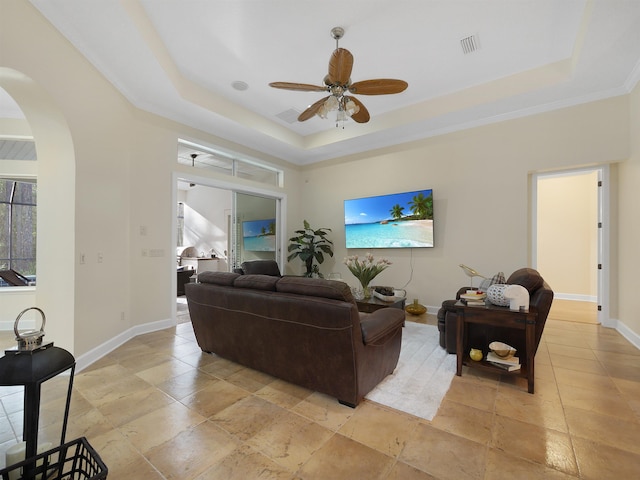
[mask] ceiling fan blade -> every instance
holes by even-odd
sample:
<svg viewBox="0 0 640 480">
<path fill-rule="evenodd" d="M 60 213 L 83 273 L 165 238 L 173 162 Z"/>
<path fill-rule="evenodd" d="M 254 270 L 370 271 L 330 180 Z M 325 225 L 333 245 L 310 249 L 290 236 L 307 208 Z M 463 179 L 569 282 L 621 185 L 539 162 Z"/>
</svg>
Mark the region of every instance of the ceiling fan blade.
<svg viewBox="0 0 640 480">
<path fill-rule="evenodd" d="M 310 106 L 298 116 L 298 122 L 302 122 L 307 120 L 314 116 L 320 108 L 329 97 L 325 97 Z"/>
<path fill-rule="evenodd" d="M 350 92 L 355 94 L 372 95 L 394 94 L 402 92 L 408 87 L 408 83 L 402 80 L 392 79 L 374 79 L 372 80 L 367 80 L 353 83 L 349 88 Z"/>
<path fill-rule="evenodd" d="M 355 122 L 360 123 L 367 123 L 370 119 L 370 115 L 368 111 L 364 105 L 357 98 L 353 97 L 348 97 L 344 96 L 347 101 L 353 101 L 359 108 L 358 112 L 350 116 Z"/>
<path fill-rule="evenodd" d="M 332 54 L 329 63 L 329 67 L 327 79 L 329 84 L 346 85 L 349 81 L 354 61 L 353 56 L 348 50 L 341 48 L 337 48 Z"/>
<path fill-rule="evenodd" d="M 308 84 L 299 83 L 281 82 L 273 82 L 268 84 L 270 87 L 289 90 L 304 91 L 327 91 L 327 86 L 319 86 Z"/>
</svg>

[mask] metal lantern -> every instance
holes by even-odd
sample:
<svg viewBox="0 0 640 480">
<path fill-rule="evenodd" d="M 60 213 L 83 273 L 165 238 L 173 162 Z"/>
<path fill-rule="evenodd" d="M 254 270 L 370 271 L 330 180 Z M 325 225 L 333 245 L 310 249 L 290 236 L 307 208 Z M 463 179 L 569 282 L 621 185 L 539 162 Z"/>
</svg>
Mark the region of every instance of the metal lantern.
<svg viewBox="0 0 640 480">
<path fill-rule="evenodd" d="M 69 412 L 75 366 L 75 360 L 72 354 L 63 349 L 53 346 L 53 343 L 43 344 L 45 317 L 44 312 L 36 307 L 31 307 L 22 311 L 15 320 L 14 330 L 18 344 L 16 348 L 5 350 L 5 356 L 0 358 L 0 386 L 24 386 L 24 414 L 23 439 L 26 445 L 25 452 L 27 458 L 33 457 L 37 454 L 38 434 L 41 394 L 41 387 L 44 382 L 70 369 L 70 377 L 62 428 L 60 445 L 64 443 Z M 42 320 L 40 329 L 20 332 L 18 326 L 20 319 L 29 309 L 40 313 Z"/>
</svg>

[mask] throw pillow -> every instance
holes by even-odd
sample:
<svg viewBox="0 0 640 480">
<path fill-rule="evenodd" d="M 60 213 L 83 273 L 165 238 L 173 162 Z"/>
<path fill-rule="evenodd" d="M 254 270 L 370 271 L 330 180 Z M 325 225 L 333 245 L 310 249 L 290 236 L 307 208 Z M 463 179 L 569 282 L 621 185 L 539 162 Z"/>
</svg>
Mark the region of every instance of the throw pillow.
<svg viewBox="0 0 640 480">
<path fill-rule="evenodd" d="M 483 292 L 487 292 L 490 286 L 496 284 L 506 284 L 505 276 L 503 272 L 498 272 L 498 273 L 489 278 L 485 278 L 480 285 L 479 290 Z"/>
<path fill-rule="evenodd" d="M 499 306 L 510 306 L 510 300 L 504 297 L 504 293 L 505 289 L 509 286 L 506 284 L 495 284 L 490 286 L 487 290 L 487 300 L 492 304 Z"/>
</svg>

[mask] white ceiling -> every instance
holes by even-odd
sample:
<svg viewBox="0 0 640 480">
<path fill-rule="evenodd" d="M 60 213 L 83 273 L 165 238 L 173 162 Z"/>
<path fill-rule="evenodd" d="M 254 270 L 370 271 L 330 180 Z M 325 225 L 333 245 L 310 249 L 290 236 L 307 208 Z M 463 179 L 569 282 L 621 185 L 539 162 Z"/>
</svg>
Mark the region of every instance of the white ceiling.
<svg viewBox="0 0 640 480">
<path fill-rule="evenodd" d="M 626 93 L 640 80 L 640 0 L 350 0 L 334 1 L 302 0 L 29 0 L 134 106 L 301 165 L 491 122 Z M 304 123 L 283 121 L 277 116 L 292 109 L 300 112 L 325 94 L 280 90 L 269 87 L 268 82 L 281 81 L 322 85 L 335 44 L 329 33 L 333 26 L 343 26 L 345 34 L 339 45 L 354 54 L 353 81 L 381 78 L 405 79 L 410 85 L 403 94 L 359 97 L 371 113 L 371 121 L 365 125 L 349 121 L 336 129 L 334 121 L 313 118 Z M 464 55 L 459 40 L 475 34 L 480 49 Z M 234 81 L 247 82 L 249 89 L 240 92 L 231 87 Z"/>
</svg>

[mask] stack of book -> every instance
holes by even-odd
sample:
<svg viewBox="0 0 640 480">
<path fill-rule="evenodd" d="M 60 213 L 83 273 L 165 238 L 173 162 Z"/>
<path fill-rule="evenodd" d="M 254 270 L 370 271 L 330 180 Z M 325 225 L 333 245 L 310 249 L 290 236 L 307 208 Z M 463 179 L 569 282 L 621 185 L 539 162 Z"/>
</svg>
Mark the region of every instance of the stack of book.
<svg viewBox="0 0 640 480">
<path fill-rule="evenodd" d="M 474 290 L 474 292 L 463 294 L 460 297 L 463 303 L 468 306 L 476 305 L 481 306 L 485 305 L 486 293 L 480 293 Z"/>
<path fill-rule="evenodd" d="M 515 371 L 520 370 L 521 366 L 519 358 L 514 356 L 506 358 L 503 358 L 490 351 L 487 355 L 486 361 L 491 364 L 504 370 L 509 371 Z"/>
<path fill-rule="evenodd" d="M 484 306 L 485 304 L 485 300 L 483 299 L 462 299 L 463 303 L 468 306 L 473 306 L 475 305 L 480 306 Z"/>
</svg>

